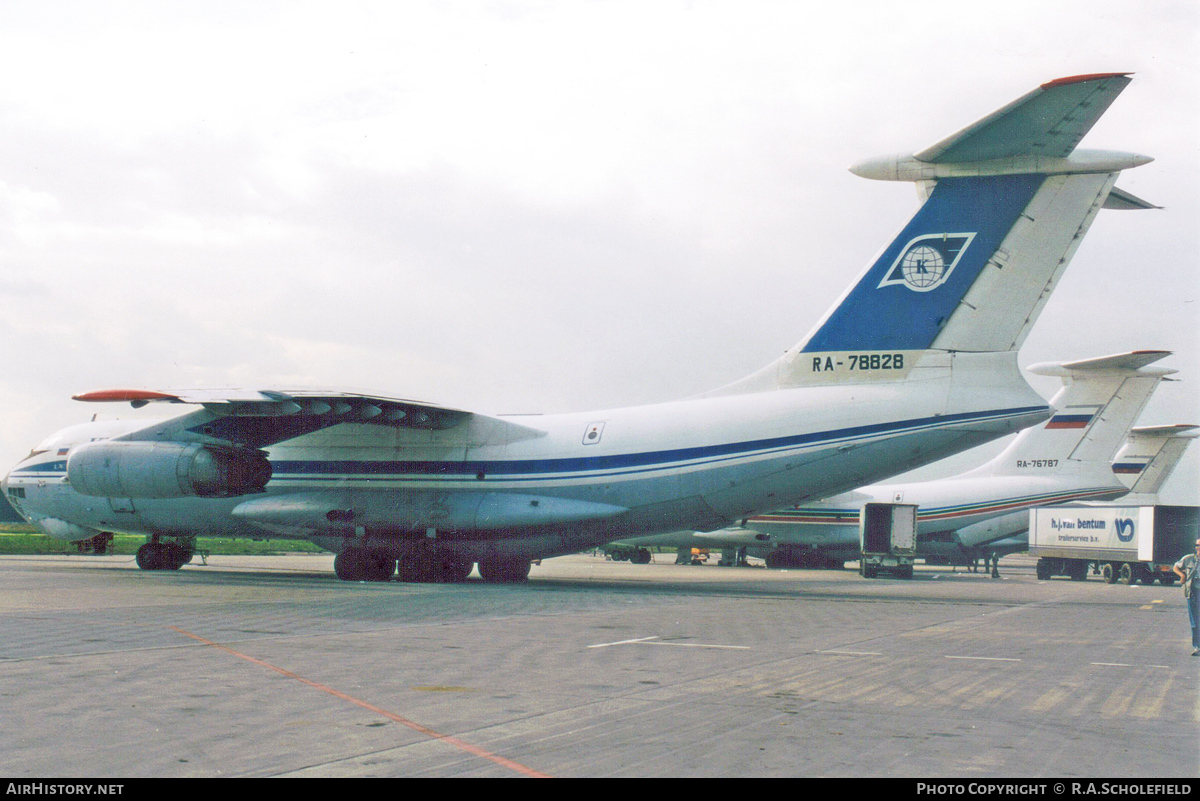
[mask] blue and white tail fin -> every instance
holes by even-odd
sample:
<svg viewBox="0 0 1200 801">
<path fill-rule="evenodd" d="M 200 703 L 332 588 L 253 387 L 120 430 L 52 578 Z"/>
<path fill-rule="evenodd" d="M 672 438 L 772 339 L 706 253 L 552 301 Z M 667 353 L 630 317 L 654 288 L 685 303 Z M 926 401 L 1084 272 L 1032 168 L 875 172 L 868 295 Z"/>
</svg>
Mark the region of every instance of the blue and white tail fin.
<svg viewBox="0 0 1200 801">
<path fill-rule="evenodd" d="M 799 348 L 805 353 L 872 351 L 917 351 L 935 348 L 938 337 L 984 269 L 1009 236 L 1046 179 L 1041 175 L 1005 175 L 980 177 L 953 177 L 940 180 L 927 200 L 836 307 L 832 308 Z M 1003 343 L 986 350 L 1009 350 Z"/>
<path fill-rule="evenodd" d="M 867 178 L 916 182 L 926 198 L 919 210 L 801 342 L 768 367 L 712 394 L 731 394 L 806 385 L 921 378 L 916 367 L 953 368 L 952 353 L 1014 353 L 1024 340 L 1097 213 L 1107 204 L 1119 171 L 1151 161 L 1146 157 L 1127 153 L 1075 151 L 1075 145 L 1130 80 L 1125 74 L 1104 74 L 1051 81 L 947 139 L 912 156 L 880 159 L 854 166 L 852 171 Z M 1151 205 L 1122 193 L 1131 200 L 1112 207 L 1143 208 Z M 1015 374 L 1014 358 L 1001 361 Z"/>
<path fill-rule="evenodd" d="M 1121 501 L 1133 505 L 1151 505 L 1157 502 L 1157 494 L 1176 467 L 1193 439 L 1200 437 L 1197 425 L 1166 425 L 1160 426 L 1137 427 L 1131 430 L 1123 445 L 1112 461 L 1112 471 L 1120 481 L 1130 488 L 1131 495 Z M 1137 499 L 1129 500 L 1135 494 Z"/>
<path fill-rule="evenodd" d="M 1033 374 L 1060 376 L 1064 386 L 1051 401 L 1055 413 L 1046 423 L 1026 429 L 998 457 L 966 475 L 1009 476 L 1030 477 L 1056 475 L 1092 476 L 1093 480 L 1111 482 L 1111 462 L 1160 382 L 1175 370 L 1148 366 L 1166 357 L 1170 352 L 1145 350 L 1072 362 L 1033 365 L 1026 369 Z"/>
</svg>

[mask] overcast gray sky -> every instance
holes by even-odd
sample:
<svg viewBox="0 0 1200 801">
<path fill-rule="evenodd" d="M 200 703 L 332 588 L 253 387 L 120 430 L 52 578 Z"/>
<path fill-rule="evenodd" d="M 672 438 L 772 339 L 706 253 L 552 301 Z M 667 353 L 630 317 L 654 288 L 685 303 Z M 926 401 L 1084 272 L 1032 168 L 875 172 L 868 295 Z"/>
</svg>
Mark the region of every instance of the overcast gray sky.
<svg viewBox="0 0 1200 801">
<path fill-rule="evenodd" d="M 4 2 L 0 7 L 0 318 L 6 364 L 0 372 L 0 464 L 6 469 L 46 435 L 98 410 L 69 400 L 74 392 L 116 386 L 314 386 L 367 389 L 496 412 L 581 410 L 668 400 L 719 386 L 757 369 L 797 341 L 918 206 L 913 186 L 856 179 L 845 167 L 868 156 L 921 149 L 1050 79 L 1089 72 L 1133 71 L 1134 79 L 1081 146 L 1137 151 L 1158 160 L 1124 175 L 1117 185 L 1166 209 L 1152 212 L 1102 212 L 1022 351 L 1021 363 L 1070 360 L 1141 348 L 1170 348 L 1180 382 L 1163 386 L 1142 418 L 1145 423 L 1200 422 L 1200 151 L 1200 6 L 1191 0 L 1013 1 L 980 6 L 955 2 L 482 2 L 426 3 Z M 1167 501 L 1200 503 L 1199 446 L 1168 486 Z M 944 474 L 982 460 L 975 453 L 939 468 Z M 1058 382 L 1039 378 L 1034 385 L 1048 397 Z"/>
</svg>

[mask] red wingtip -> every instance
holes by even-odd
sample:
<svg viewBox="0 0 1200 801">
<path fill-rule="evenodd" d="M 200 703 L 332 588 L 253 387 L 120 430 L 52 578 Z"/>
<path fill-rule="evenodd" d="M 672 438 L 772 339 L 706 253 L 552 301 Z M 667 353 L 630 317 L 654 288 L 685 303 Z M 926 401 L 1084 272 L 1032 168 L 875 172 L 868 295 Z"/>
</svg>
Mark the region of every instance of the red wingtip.
<svg viewBox="0 0 1200 801">
<path fill-rule="evenodd" d="M 165 393 L 144 390 L 112 389 L 83 393 L 72 396 L 73 400 L 88 402 L 154 401 L 155 400 L 178 400 L 178 396 Z"/>
<path fill-rule="evenodd" d="M 1133 74 L 1128 72 L 1115 72 L 1111 73 L 1100 73 L 1072 76 L 1056 79 L 1040 85 L 1044 89 L 1049 89 L 1054 87 L 1095 80 L 1117 77 L 1124 77 Z"/>
</svg>

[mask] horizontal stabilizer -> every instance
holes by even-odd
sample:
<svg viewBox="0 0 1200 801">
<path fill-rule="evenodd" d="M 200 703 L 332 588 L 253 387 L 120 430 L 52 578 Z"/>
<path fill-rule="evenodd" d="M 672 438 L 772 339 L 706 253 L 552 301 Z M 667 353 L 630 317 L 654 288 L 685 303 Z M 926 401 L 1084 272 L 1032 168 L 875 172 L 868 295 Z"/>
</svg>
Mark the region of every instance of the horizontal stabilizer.
<svg viewBox="0 0 1200 801">
<path fill-rule="evenodd" d="M 1130 81 L 1127 73 L 1108 73 L 1069 77 L 1048 82 L 1009 104 L 935 144 L 914 154 L 918 160 L 930 163 L 983 161 L 1022 155 L 1032 155 L 1062 158 L 1068 156 Z"/>
<path fill-rule="evenodd" d="M 1191 438 L 1200 437 L 1200 432 L 1196 431 L 1200 426 L 1195 424 L 1177 424 L 1173 425 L 1149 426 L 1141 426 L 1133 428 L 1130 433 L 1133 435 L 1148 436 L 1186 436 Z"/>
<path fill-rule="evenodd" d="M 1114 187 L 1107 198 L 1103 206 L 1104 209 L 1121 210 L 1134 210 L 1161 209 L 1162 207 L 1152 204 L 1124 190 Z"/>
<path fill-rule="evenodd" d="M 1140 495 L 1152 495 L 1158 492 L 1174 470 L 1193 440 L 1200 436 L 1197 425 L 1182 424 L 1178 425 L 1146 426 L 1136 427 L 1131 430 L 1122 448 L 1112 460 L 1112 471 L 1120 481 L 1130 488 L 1130 492 Z"/>
<path fill-rule="evenodd" d="M 1138 153 L 1076 149 L 1077 145 L 1131 79 L 1125 73 L 1109 73 L 1060 79 L 1043 85 L 932 146 L 911 155 L 900 153 L 867 159 L 849 167 L 852 173 L 871 180 L 929 182 L 951 177 L 1035 174 L 1050 175 L 1116 173 L 1154 160 Z M 1123 192 L 1109 208 L 1154 208 Z"/>
<path fill-rule="evenodd" d="M 1026 368 L 1027 371 L 1034 374 L 1052 376 L 1067 376 L 1073 373 L 1118 371 L 1123 372 L 1137 371 L 1170 355 L 1172 351 L 1158 350 L 1140 350 L 1131 352 L 1062 363 L 1037 363 Z M 1160 374 L 1167 375 L 1177 371 L 1164 369 Z"/>
</svg>

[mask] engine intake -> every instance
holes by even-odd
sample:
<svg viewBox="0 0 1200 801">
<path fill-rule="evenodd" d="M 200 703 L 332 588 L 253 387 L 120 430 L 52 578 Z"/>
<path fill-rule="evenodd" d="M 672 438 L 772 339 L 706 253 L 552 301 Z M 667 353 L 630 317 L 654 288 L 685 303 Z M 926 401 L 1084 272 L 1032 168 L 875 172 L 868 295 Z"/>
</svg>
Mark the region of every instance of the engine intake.
<svg viewBox="0 0 1200 801">
<path fill-rule="evenodd" d="M 193 443 L 107 440 L 88 443 L 74 448 L 67 457 L 67 479 L 76 491 L 88 496 L 133 498 L 232 497 L 261 492 L 272 476 L 271 465 L 262 452 Z"/>
</svg>

